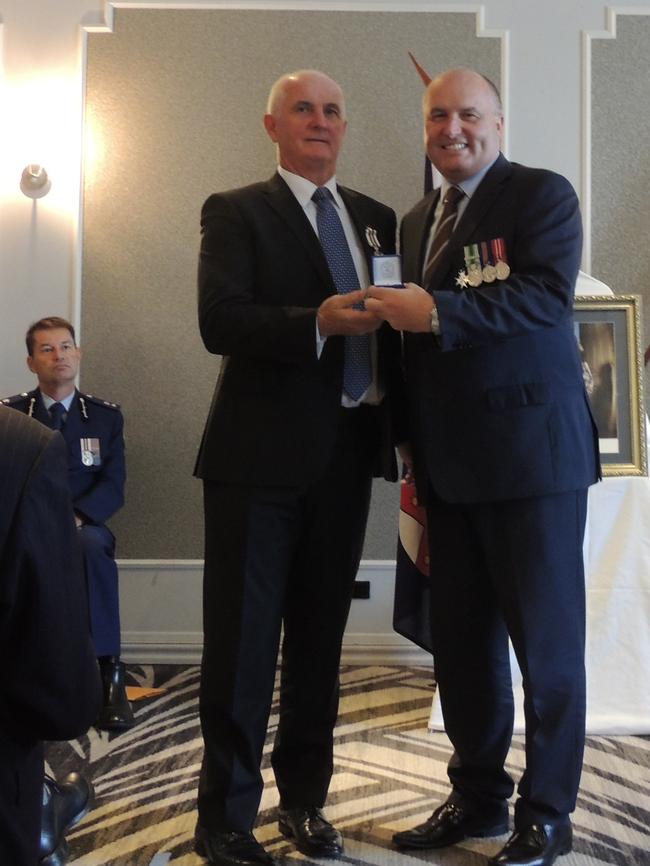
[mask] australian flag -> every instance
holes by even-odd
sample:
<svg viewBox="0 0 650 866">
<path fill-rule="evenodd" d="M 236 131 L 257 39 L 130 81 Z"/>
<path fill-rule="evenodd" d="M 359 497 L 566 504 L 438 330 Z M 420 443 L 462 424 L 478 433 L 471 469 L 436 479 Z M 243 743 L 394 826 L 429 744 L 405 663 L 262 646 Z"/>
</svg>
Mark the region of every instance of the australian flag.
<svg viewBox="0 0 650 866">
<path fill-rule="evenodd" d="M 395 591 L 393 617 L 393 626 L 395 631 L 431 653 L 429 562 L 425 508 L 419 503 L 413 477 L 401 481 L 399 525 L 399 533 L 397 549 Z"/>
<path fill-rule="evenodd" d="M 413 478 L 408 476 L 402 482 L 400 502 L 399 531 L 397 550 L 393 626 L 395 631 L 427 651 L 432 653 L 430 622 L 431 592 L 429 578 L 429 559 L 425 508 L 419 504 Z M 424 195 L 434 189 L 434 175 L 432 163 L 425 154 L 424 169 Z M 409 51 L 412 61 L 425 87 L 432 80 Z"/>
</svg>

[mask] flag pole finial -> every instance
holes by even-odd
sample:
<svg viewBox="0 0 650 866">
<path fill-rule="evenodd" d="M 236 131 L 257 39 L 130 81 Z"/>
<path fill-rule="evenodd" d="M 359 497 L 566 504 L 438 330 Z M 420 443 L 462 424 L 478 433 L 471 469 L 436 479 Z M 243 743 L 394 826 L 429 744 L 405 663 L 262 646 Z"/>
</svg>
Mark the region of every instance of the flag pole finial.
<svg viewBox="0 0 650 866">
<path fill-rule="evenodd" d="M 424 69 L 420 65 L 416 60 L 412 53 L 409 51 L 408 53 L 410 58 L 416 69 L 424 85 L 428 86 L 432 79 Z"/>
</svg>

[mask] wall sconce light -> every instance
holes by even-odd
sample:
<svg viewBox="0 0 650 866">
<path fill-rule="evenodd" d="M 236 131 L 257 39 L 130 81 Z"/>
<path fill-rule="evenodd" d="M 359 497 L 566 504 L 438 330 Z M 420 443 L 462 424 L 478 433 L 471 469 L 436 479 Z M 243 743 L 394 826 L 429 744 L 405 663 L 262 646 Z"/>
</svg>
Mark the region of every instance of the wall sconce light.
<svg viewBox="0 0 650 866">
<path fill-rule="evenodd" d="M 25 167 L 22 173 L 20 184 L 20 188 L 24 195 L 30 198 L 35 199 L 45 196 L 51 189 L 51 182 L 44 167 L 38 164 L 30 164 Z"/>
</svg>

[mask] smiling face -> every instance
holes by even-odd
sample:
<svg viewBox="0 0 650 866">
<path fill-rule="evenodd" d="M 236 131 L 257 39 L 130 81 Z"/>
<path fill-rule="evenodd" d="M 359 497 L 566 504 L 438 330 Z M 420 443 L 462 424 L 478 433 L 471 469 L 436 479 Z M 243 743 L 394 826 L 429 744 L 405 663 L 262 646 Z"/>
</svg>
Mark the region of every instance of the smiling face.
<svg viewBox="0 0 650 866">
<path fill-rule="evenodd" d="M 33 344 L 31 354 L 27 358 L 28 367 L 37 376 L 39 387 L 47 394 L 56 399 L 61 399 L 74 390 L 74 383 L 78 372 L 81 353 L 69 331 L 64 328 L 53 328 L 35 331 L 33 335 Z"/>
<path fill-rule="evenodd" d="M 287 170 L 310 180 L 317 185 L 322 185 L 335 174 L 337 159 L 347 125 L 344 100 L 340 87 L 331 79 L 322 73 L 309 70 L 287 75 L 278 81 L 271 93 L 269 111 L 264 118 L 264 125 L 271 139 L 277 144 L 280 164 Z"/>
<path fill-rule="evenodd" d="M 500 150 L 503 126 L 503 116 L 497 95 L 488 82 L 474 71 L 467 69 L 457 69 L 445 73 L 433 80 L 427 89 L 424 99 L 424 137 L 427 154 L 434 165 L 449 182 L 456 183 L 472 177 L 495 160 Z"/>
</svg>

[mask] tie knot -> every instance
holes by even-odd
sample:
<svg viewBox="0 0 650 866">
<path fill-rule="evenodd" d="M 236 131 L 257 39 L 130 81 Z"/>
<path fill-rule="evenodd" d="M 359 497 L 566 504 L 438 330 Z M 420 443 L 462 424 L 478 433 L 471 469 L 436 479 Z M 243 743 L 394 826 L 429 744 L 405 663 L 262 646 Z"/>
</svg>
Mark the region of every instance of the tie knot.
<svg viewBox="0 0 650 866">
<path fill-rule="evenodd" d="M 450 186 L 445 196 L 443 203 L 445 207 L 450 206 L 456 205 L 465 194 L 462 189 L 456 186 Z"/>
<path fill-rule="evenodd" d="M 312 200 L 318 205 L 332 200 L 332 196 L 331 192 L 328 188 L 324 187 L 317 187 L 312 196 Z"/>
<path fill-rule="evenodd" d="M 63 422 L 63 416 L 65 412 L 65 408 L 63 404 L 59 402 L 56 402 L 50 406 L 49 412 L 52 420 L 52 429 L 58 430 L 62 428 Z"/>
</svg>

